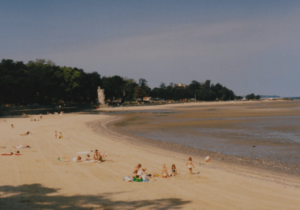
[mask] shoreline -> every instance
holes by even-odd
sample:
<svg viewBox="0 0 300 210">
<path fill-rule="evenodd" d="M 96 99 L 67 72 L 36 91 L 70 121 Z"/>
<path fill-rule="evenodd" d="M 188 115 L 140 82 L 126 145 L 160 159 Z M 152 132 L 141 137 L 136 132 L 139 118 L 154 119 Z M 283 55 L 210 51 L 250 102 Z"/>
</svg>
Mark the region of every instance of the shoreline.
<svg viewBox="0 0 300 210">
<path fill-rule="evenodd" d="M 167 110 L 171 112 L 176 112 L 176 109 L 171 109 L 171 107 L 178 107 L 177 104 L 168 105 L 162 108 L 163 107 L 147 107 L 147 109 L 144 107 L 139 107 L 139 109 L 130 108 L 130 109 L 119 108 L 116 110 L 112 110 L 117 112 L 116 118 L 120 118 L 113 122 L 109 123 L 108 127 L 115 132 L 129 137 L 131 140 L 129 141 L 143 143 L 147 145 L 151 145 L 155 147 L 159 147 L 163 148 L 167 150 L 179 152 L 185 154 L 189 154 L 196 155 L 202 158 L 209 155 L 215 160 L 217 160 L 223 163 L 225 162 L 231 164 L 239 166 L 244 166 L 265 171 L 274 172 L 282 175 L 294 177 L 299 177 L 300 173 L 300 167 L 292 163 L 286 163 L 285 161 L 275 160 L 271 158 L 267 159 L 263 158 L 252 158 L 247 156 L 243 156 L 231 155 L 223 153 L 212 151 L 208 149 L 202 149 L 186 146 L 176 143 L 168 143 L 163 141 L 151 139 L 139 136 L 137 136 L 129 131 L 124 131 L 126 130 L 126 126 L 124 128 L 120 129 L 124 124 L 126 125 L 126 121 L 131 121 L 131 115 L 126 115 L 126 112 L 129 113 L 134 110 L 139 110 L 138 114 L 148 113 L 145 111 L 160 111 Z M 236 104 L 236 102 L 225 102 L 220 104 L 220 102 L 207 102 L 213 107 L 226 105 L 231 104 Z M 192 104 L 188 103 L 184 105 L 187 107 L 193 107 L 202 105 L 206 106 L 207 104 L 203 103 L 197 104 Z M 251 102 L 237 102 L 244 104 L 262 104 L 262 102 L 254 101 L 255 102 L 249 101 Z M 277 104 L 284 103 L 290 105 L 284 101 L 267 101 L 270 103 Z M 123 114 L 117 113 L 121 110 L 125 111 Z M 260 142 L 256 142 L 252 144 L 260 145 Z M 114 115 L 114 112 L 110 112 L 110 114 Z M 182 103 L 180 107 L 184 106 Z M 285 111 L 284 114 L 288 114 Z M 287 142 L 286 145 L 290 145 Z"/>
<path fill-rule="evenodd" d="M 224 154 L 203 149 L 198 149 L 174 143 L 169 143 L 136 136 L 132 134 L 118 130 L 118 128 L 114 124 L 118 123 L 119 121 L 123 122 L 125 117 L 120 117 L 112 116 L 112 120 L 105 122 L 100 121 L 88 122 L 87 125 L 93 129 L 93 131 L 99 134 L 103 134 L 103 130 L 119 137 L 122 137 L 122 141 L 139 146 L 141 148 L 148 147 L 150 146 L 153 150 L 158 149 L 165 150 L 163 151 L 177 153 L 182 155 L 191 156 L 197 157 L 204 160 L 206 156 L 211 156 L 214 162 L 215 162 L 219 165 L 225 164 L 236 168 L 241 167 L 245 170 L 254 170 L 259 173 L 266 174 L 273 174 L 280 177 L 284 176 L 293 179 L 299 179 L 300 175 L 298 171 L 293 173 L 290 171 L 283 171 L 282 168 L 266 167 L 271 163 L 266 160 L 258 158 L 256 159 L 252 159 L 248 157 L 242 157 Z M 281 167 L 285 164 L 281 163 Z"/>
</svg>

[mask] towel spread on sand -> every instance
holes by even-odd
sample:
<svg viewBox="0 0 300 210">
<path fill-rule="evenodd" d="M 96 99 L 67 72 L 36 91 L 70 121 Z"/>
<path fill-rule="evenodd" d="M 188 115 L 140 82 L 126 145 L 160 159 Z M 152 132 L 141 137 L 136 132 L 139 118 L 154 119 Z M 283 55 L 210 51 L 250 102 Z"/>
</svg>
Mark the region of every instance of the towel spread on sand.
<svg viewBox="0 0 300 210">
<path fill-rule="evenodd" d="M 78 152 L 78 154 L 88 154 L 94 152 L 92 151 L 85 151 L 81 152 Z"/>
</svg>

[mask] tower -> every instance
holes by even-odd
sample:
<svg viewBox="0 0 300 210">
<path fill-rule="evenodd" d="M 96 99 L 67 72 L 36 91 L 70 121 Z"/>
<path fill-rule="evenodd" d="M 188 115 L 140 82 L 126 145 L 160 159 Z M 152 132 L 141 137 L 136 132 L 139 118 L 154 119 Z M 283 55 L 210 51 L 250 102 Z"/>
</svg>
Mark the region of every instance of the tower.
<svg viewBox="0 0 300 210">
<path fill-rule="evenodd" d="M 105 104 L 105 100 L 104 89 L 100 89 L 100 87 L 99 85 L 97 90 L 98 96 L 98 100 L 100 105 L 104 105 Z"/>
</svg>

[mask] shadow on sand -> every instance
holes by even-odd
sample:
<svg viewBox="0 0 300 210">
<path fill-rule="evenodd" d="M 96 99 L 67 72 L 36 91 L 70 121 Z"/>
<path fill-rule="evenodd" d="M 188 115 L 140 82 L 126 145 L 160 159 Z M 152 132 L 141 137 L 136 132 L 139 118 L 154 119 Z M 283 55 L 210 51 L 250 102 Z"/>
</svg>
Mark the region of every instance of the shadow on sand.
<svg viewBox="0 0 300 210">
<path fill-rule="evenodd" d="M 60 195 L 57 188 L 51 188 L 45 187 L 39 184 L 30 184 L 32 185 L 10 186 L 8 185 L 4 186 L 0 186 L 0 210 L 13 209 L 21 210 L 26 209 L 60 209 L 69 210 L 74 209 L 78 210 L 105 209 L 103 210 L 118 209 L 130 210 L 137 209 L 153 209 L 157 210 L 180 209 L 186 204 L 190 203 L 192 201 L 184 201 L 181 199 L 176 198 L 149 200 L 141 200 L 137 198 L 133 198 L 130 200 L 126 200 L 122 201 L 109 199 L 113 194 L 108 193 L 96 195 L 80 195 L 68 196 Z M 117 192 L 120 194 L 126 192 Z"/>
</svg>

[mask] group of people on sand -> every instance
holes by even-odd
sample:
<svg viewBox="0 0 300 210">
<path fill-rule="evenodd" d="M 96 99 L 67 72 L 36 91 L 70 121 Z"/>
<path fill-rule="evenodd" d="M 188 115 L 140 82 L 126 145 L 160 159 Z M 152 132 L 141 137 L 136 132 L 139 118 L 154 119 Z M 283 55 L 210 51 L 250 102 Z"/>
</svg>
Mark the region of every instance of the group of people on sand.
<svg viewBox="0 0 300 210">
<path fill-rule="evenodd" d="M 132 172 L 132 177 L 131 181 L 138 182 L 147 182 L 152 178 L 152 175 L 146 172 L 146 168 L 142 168 L 142 166 L 143 165 L 139 164 L 134 168 L 133 174 Z M 178 173 L 175 164 L 172 164 L 171 169 L 171 173 L 169 173 L 166 165 L 167 164 L 163 164 L 163 166 L 161 174 L 159 174 L 153 175 L 153 177 L 160 176 L 163 178 L 170 178 L 171 176 L 175 177 Z M 186 167 L 187 165 L 190 174 L 194 174 L 193 173 L 192 169 L 195 168 L 194 163 L 193 165 L 192 159 L 193 158 L 189 157 L 187 162 L 186 163 Z"/>
<path fill-rule="evenodd" d="M 57 134 L 57 131 L 55 131 L 55 138 L 58 139 L 62 139 L 63 137 L 62 132 L 59 133 L 59 137 Z"/>
<path fill-rule="evenodd" d="M 105 162 L 107 156 L 106 153 L 102 153 L 102 154 L 96 149 L 93 155 L 93 157 L 92 159 L 88 153 L 86 156 L 86 158 L 82 158 L 81 156 L 77 156 L 76 162 L 80 162 L 93 161 L 95 163 L 99 161 L 101 162 Z"/>
<path fill-rule="evenodd" d="M 20 145 L 16 146 L 13 146 L 13 149 L 23 149 L 32 148 L 28 145 Z M 8 156 L 15 155 L 21 155 L 20 152 L 21 151 L 15 151 L 13 152 L 1 154 L 1 155 L 5 156 L 10 155 Z M 1 148 L 7 148 L 5 147 L 0 147 Z"/>
</svg>

